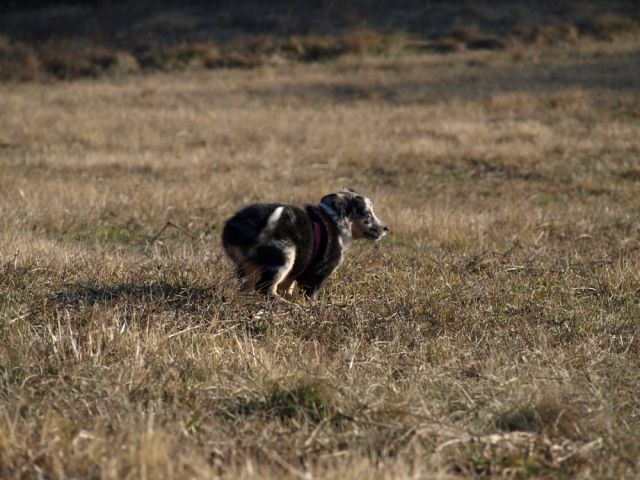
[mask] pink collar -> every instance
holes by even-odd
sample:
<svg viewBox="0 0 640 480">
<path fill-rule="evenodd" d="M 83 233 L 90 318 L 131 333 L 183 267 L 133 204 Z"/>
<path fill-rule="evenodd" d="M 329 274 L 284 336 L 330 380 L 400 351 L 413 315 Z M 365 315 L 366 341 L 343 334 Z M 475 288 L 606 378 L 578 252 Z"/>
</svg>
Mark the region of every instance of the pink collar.
<svg viewBox="0 0 640 480">
<path fill-rule="evenodd" d="M 320 223 L 316 222 L 314 222 L 314 233 L 315 233 L 313 249 L 312 261 L 314 261 L 315 260 L 319 250 L 321 241 L 322 233 L 321 227 Z"/>
</svg>

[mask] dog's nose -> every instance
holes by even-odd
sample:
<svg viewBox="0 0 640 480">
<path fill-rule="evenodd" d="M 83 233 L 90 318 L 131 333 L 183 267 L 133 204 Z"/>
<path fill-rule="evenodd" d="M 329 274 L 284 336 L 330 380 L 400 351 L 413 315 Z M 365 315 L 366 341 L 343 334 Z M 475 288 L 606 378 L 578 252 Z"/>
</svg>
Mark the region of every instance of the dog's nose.
<svg viewBox="0 0 640 480">
<path fill-rule="evenodd" d="M 389 231 L 389 227 L 386 225 L 384 225 L 383 228 L 384 232 L 388 232 Z"/>
</svg>

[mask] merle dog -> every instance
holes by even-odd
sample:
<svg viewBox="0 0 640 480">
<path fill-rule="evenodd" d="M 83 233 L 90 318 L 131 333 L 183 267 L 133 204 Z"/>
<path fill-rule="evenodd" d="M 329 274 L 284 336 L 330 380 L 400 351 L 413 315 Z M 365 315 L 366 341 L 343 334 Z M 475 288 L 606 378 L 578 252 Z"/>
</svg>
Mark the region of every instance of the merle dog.
<svg viewBox="0 0 640 480">
<path fill-rule="evenodd" d="M 278 298 L 280 293 L 292 294 L 294 285 L 298 284 L 306 296 L 315 298 L 320 286 L 342 261 L 344 252 L 354 239 L 380 240 L 390 229 L 374 215 L 371 200 L 349 189 L 344 189 L 339 192 L 324 196 L 317 206 L 307 205 L 303 208 L 287 204 L 275 203 L 261 203 L 244 207 L 226 222 L 222 236 L 224 248 L 236 265 L 238 277 L 242 280 L 246 289 L 255 289 Z"/>
</svg>

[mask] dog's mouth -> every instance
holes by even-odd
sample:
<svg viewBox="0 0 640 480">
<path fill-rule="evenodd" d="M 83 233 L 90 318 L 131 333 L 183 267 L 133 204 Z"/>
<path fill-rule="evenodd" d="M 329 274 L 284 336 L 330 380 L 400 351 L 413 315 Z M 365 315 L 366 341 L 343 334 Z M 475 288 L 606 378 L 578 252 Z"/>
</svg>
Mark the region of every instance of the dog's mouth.
<svg viewBox="0 0 640 480">
<path fill-rule="evenodd" d="M 370 239 L 377 241 L 381 239 L 383 235 L 384 234 L 365 231 L 363 234 L 364 237 Z"/>
</svg>

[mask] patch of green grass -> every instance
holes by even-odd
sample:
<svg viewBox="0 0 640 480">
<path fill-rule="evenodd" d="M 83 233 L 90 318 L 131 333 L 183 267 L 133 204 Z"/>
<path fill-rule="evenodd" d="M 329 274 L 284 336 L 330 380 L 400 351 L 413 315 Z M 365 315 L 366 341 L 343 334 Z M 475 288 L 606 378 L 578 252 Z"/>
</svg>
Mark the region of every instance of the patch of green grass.
<svg viewBox="0 0 640 480">
<path fill-rule="evenodd" d="M 465 170 L 452 166 L 444 169 L 435 174 L 435 178 L 440 181 L 445 183 L 449 183 L 456 182 L 463 180 L 467 172 Z"/>
<path fill-rule="evenodd" d="M 551 203 L 551 199 L 545 196 L 540 195 L 536 195 L 532 200 L 532 202 L 535 206 L 542 207 L 546 207 L 550 205 Z"/>
<path fill-rule="evenodd" d="M 262 395 L 252 398 L 242 398 L 226 402 L 226 412 L 232 416 L 262 415 L 268 417 L 284 420 L 305 418 L 312 422 L 316 423 L 328 416 L 331 409 L 330 404 L 325 392 L 320 389 L 318 385 L 302 381 L 291 387 L 284 386 L 277 382 L 270 383 Z"/>
<path fill-rule="evenodd" d="M 79 236 L 83 237 L 91 235 L 99 242 L 104 242 L 124 244 L 137 243 L 142 243 L 147 233 L 144 228 L 133 219 L 128 219 L 124 220 L 117 217 L 113 212 L 105 211 L 100 214 L 97 224 L 92 231 L 88 228 Z"/>
<path fill-rule="evenodd" d="M 501 194 L 499 190 L 494 186 L 488 186 L 486 187 L 485 187 L 480 190 L 480 194 L 484 197 L 499 197 Z"/>
<path fill-rule="evenodd" d="M 143 234 L 140 229 L 125 226 L 109 225 L 99 225 L 95 231 L 95 236 L 97 240 L 102 242 L 125 243 L 130 243 L 141 240 L 143 238 Z"/>
</svg>

